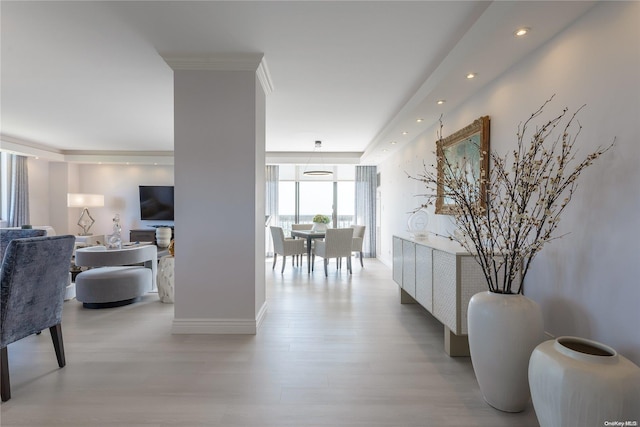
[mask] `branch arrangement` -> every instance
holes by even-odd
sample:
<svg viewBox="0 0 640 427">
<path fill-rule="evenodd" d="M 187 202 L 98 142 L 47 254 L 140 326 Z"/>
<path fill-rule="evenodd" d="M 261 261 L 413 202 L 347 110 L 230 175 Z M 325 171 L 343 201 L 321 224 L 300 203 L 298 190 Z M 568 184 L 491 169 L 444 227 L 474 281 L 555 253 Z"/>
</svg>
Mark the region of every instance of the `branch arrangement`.
<svg viewBox="0 0 640 427">
<path fill-rule="evenodd" d="M 422 173 L 409 177 L 423 183 L 427 189 L 425 196 L 429 199 L 421 208 L 434 203 L 439 189 L 452 206 L 452 215 L 455 223 L 462 235 L 448 236 L 474 255 L 482 269 L 490 291 L 498 293 L 521 293 L 525 277 L 535 256 L 547 242 L 562 237 L 553 235 L 558 225 L 560 216 L 574 195 L 579 175 L 598 158 L 612 147 L 613 143 L 605 148 L 600 147 L 580 161 L 576 162 L 574 146 L 582 127 L 576 118 L 583 106 L 570 116 L 566 108 L 556 117 L 548 121 L 531 133 L 530 128 L 553 97 L 551 97 L 522 124 L 518 125 L 516 149 L 502 157 L 495 152 L 481 152 L 482 156 L 489 156 L 491 166 L 486 180 L 485 209 L 481 204 L 480 183 L 469 179 L 469 169 L 464 158 L 460 163 L 453 164 L 444 156 L 438 157 L 438 162 L 442 162 L 443 173 L 439 181 L 435 166 L 428 168 L 425 163 Z M 442 139 L 442 120 L 437 138 Z"/>
</svg>

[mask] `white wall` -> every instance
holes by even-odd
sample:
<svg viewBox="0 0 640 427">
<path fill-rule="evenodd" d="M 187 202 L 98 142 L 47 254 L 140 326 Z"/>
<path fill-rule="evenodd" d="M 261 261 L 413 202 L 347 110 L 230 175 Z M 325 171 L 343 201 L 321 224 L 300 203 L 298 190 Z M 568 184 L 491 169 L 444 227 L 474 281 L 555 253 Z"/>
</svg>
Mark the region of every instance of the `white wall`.
<svg viewBox="0 0 640 427">
<path fill-rule="evenodd" d="M 503 154 L 514 145 L 516 128 L 551 95 L 557 95 L 543 117 L 550 118 L 566 106 L 573 111 L 583 104 L 588 105 L 579 115 L 583 129 L 577 145 L 580 157 L 617 138 L 615 148 L 600 159 L 582 175 L 577 193 L 563 215 L 558 234 L 571 233 L 545 247 L 535 260 L 525 284 L 525 294 L 538 301 L 543 308 L 546 330 L 555 335 L 576 335 L 597 340 L 613 347 L 640 365 L 640 311 L 637 306 L 640 299 L 640 258 L 637 246 L 640 239 L 640 146 L 640 95 L 638 79 L 640 75 L 640 2 L 606 2 L 599 4 L 565 31 L 496 80 L 457 109 L 443 117 L 445 137 L 483 115 L 491 116 L 491 148 Z M 404 171 L 414 174 L 420 171 L 423 159 L 429 164 L 434 163 L 435 128 L 431 128 L 398 153 L 380 165 L 382 181 L 382 249 L 380 257 L 390 264 L 392 234 L 405 231 L 409 211 L 420 203 L 414 196 L 422 191 L 419 184 L 408 180 Z M 431 230 L 442 232 L 452 229 L 447 217 L 437 216 L 430 225 Z"/>
<path fill-rule="evenodd" d="M 139 198 L 139 185 L 174 185 L 174 172 L 172 166 L 156 165 L 100 165 L 84 164 L 79 166 L 79 185 L 78 192 L 103 194 L 105 198 L 105 207 L 90 208 L 91 214 L 96 221 L 91 230 L 94 234 L 102 234 L 109 235 L 112 231 L 112 219 L 116 213 L 120 215 L 123 240 L 128 241 L 130 229 L 146 228 L 150 225 L 161 224 L 171 224 L 171 221 L 140 221 Z M 73 230 L 75 234 L 79 228 L 76 223 L 82 208 L 69 208 L 70 211 L 75 211 L 72 217 L 74 226 Z"/>
<path fill-rule="evenodd" d="M 128 241 L 129 229 L 145 228 L 153 224 L 172 223 L 168 221 L 140 221 L 138 185 L 174 185 L 173 166 L 73 164 L 62 162 L 51 162 L 47 160 L 29 158 L 30 211 L 31 223 L 35 225 L 52 225 L 58 234 L 77 234 L 80 230 L 76 223 L 81 213 L 82 208 L 67 208 L 67 192 L 97 193 L 105 195 L 105 206 L 88 209 L 96 222 L 91 229 L 92 234 L 110 234 L 112 230 L 112 219 L 115 213 L 120 213 L 124 241 Z"/>
<path fill-rule="evenodd" d="M 49 161 L 30 157 L 27 159 L 29 194 L 29 223 L 33 225 L 51 225 L 49 219 Z M 56 230 L 57 234 L 60 231 Z"/>
</svg>

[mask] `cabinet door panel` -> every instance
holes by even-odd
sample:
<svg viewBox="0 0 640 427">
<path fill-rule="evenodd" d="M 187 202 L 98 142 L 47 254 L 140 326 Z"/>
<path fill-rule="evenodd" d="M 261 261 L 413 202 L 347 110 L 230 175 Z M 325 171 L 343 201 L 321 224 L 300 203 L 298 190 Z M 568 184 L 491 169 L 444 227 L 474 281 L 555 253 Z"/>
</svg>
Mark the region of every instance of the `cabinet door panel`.
<svg viewBox="0 0 640 427">
<path fill-rule="evenodd" d="M 456 255 L 437 250 L 433 250 L 433 315 L 452 331 L 456 334 L 462 333 L 458 329 L 458 309 L 457 268 Z"/>
<path fill-rule="evenodd" d="M 430 312 L 433 312 L 433 288 L 432 283 L 433 265 L 432 256 L 433 250 L 429 247 L 421 245 L 416 245 L 416 273 L 415 277 L 416 283 L 416 300 Z"/>
<path fill-rule="evenodd" d="M 397 237 L 393 237 L 393 280 L 400 286 L 402 286 L 402 260 L 403 256 L 402 251 L 402 244 L 403 240 Z"/>
<path fill-rule="evenodd" d="M 415 249 L 416 245 L 412 242 L 408 241 L 403 241 L 402 244 L 403 257 L 402 280 L 402 288 L 410 295 L 415 298 Z"/>
<path fill-rule="evenodd" d="M 460 280 L 461 284 L 460 307 L 460 328 L 462 334 L 468 334 L 468 329 L 467 314 L 469 301 L 474 294 L 488 290 L 488 287 L 482 269 L 476 260 L 471 256 L 462 256 L 460 259 Z"/>
</svg>

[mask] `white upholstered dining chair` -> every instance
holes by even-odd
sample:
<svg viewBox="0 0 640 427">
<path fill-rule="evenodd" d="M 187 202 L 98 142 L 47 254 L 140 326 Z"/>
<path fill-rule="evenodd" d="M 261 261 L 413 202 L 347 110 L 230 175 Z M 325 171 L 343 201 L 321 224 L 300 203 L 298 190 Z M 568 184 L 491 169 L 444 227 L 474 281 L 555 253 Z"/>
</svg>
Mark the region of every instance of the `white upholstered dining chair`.
<svg viewBox="0 0 640 427">
<path fill-rule="evenodd" d="M 354 229 L 352 228 L 341 228 L 337 229 L 333 228 L 329 228 L 326 232 L 326 236 L 324 240 L 315 242 L 313 257 L 317 255 L 324 258 L 324 266 L 325 276 L 328 276 L 327 266 L 328 266 L 328 258 L 335 258 L 339 259 L 343 257 L 347 257 L 347 267 L 350 275 L 352 273 L 351 262 L 352 240 Z"/>
<path fill-rule="evenodd" d="M 354 229 L 352 241 L 352 252 L 359 252 L 360 263 L 363 268 L 363 244 L 366 226 L 362 225 L 350 225 Z"/>
<path fill-rule="evenodd" d="M 272 269 L 274 269 L 276 264 L 278 254 L 283 255 L 282 268 L 281 273 L 284 272 L 286 261 L 286 257 L 289 255 L 294 256 L 292 262 L 299 256 L 306 253 L 305 245 L 305 241 L 300 239 L 285 239 L 282 227 L 272 226 L 270 228 L 272 235 L 274 247 L 274 259 Z"/>
</svg>

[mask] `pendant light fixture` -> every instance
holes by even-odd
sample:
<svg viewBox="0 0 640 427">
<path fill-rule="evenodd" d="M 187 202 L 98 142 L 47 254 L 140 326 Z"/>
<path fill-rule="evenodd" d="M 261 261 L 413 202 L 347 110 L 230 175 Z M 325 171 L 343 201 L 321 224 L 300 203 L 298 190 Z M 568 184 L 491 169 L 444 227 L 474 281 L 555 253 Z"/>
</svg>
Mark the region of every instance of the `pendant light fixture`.
<svg viewBox="0 0 640 427">
<path fill-rule="evenodd" d="M 319 153 L 320 161 L 321 163 L 317 169 L 309 169 L 309 164 L 311 160 L 312 156 L 310 157 L 304 172 L 303 171 L 303 175 L 310 176 L 325 176 L 332 175 L 334 172 L 324 165 L 324 163 L 321 150 L 322 146 L 322 141 L 315 141 L 315 145 L 314 150 L 315 153 Z"/>
</svg>

